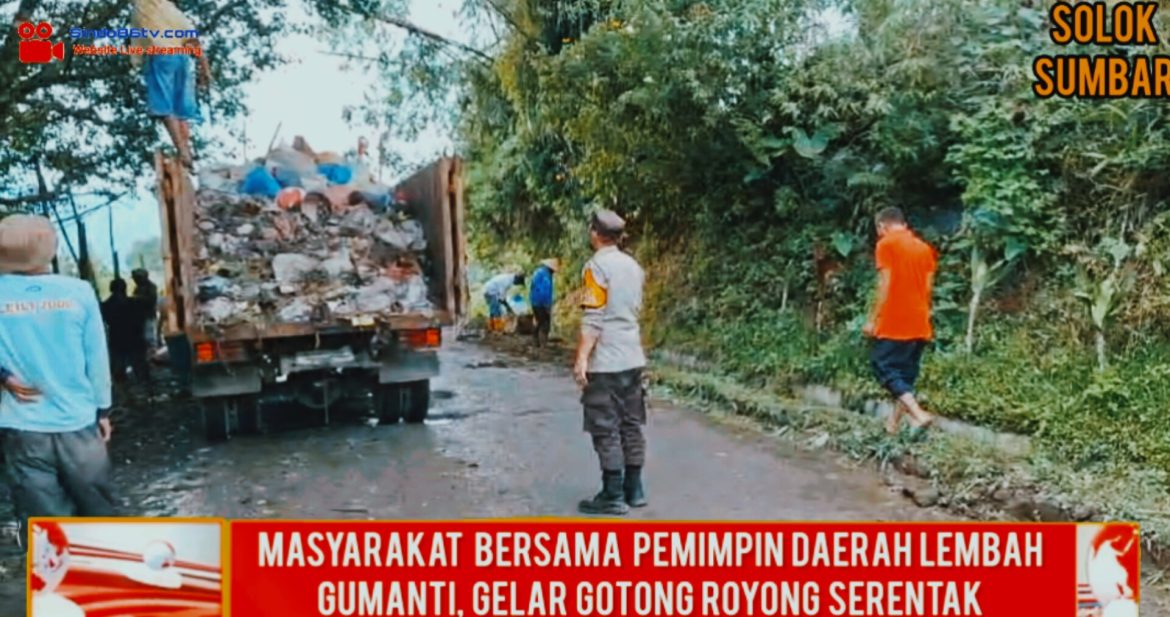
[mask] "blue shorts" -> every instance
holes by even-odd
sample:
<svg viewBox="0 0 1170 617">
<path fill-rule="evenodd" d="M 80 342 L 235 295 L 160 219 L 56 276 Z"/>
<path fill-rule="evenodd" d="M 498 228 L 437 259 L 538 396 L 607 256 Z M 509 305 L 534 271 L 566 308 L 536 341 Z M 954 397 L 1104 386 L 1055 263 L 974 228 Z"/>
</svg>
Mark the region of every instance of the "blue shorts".
<svg viewBox="0 0 1170 617">
<path fill-rule="evenodd" d="M 878 381 L 895 399 L 907 393 L 913 393 L 919 376 L 921 360 L 928 343 L 924 340 L 916 340 L 902 341 L 886 339 L 877 339 L 873 344 L 870 354 L 871 366 Z"/>
<path fill-rule="evenodd" d="M 504 310 L 502 302 L 498 297 L 490 295 L 484 295 L 489 308 L 489 317 L 494 318 L 504 317 Z"/>
<path fill-rule="evenodd" d="M 191 57 L 183 55 L 172 55 L 168 56 L 151 56 L 147 58 L 145 77 L 147 89 L 147 107 L 150 115 L 158 117 L 174 117 L 191 122 L 197 122 L 201 119 L 197 105 L 195 71 Z"/>
</svg>

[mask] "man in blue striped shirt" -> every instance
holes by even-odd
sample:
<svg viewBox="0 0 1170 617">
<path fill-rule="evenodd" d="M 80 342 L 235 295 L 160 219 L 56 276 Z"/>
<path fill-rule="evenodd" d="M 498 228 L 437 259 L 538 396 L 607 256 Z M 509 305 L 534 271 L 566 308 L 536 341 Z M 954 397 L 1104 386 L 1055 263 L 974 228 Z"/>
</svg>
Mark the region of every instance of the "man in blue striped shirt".
<svg viewBox="0 0 1170 617">
<path fill-rule="evenodd" d="M 0 365 L 21 378 L 19 382 L 10 376 L 0 400 L 0 427 L 7 479 L 13 491 L 14 505 L 23 528 L 29 516 L 112 516 L 117 513 L 110 483 L 110 462 L 106 446 L 112 431 L 108 415 L 112 402 L 110 366 L 105 332 L 95 291 L 83 280 L 50 274 L 48 269 L 56 249 L 56 233 L 48 218 L 16 214 L 0 220 Z M 26 385 L 39 391 L 39 396 L 25 389 Z"/>
</svg>

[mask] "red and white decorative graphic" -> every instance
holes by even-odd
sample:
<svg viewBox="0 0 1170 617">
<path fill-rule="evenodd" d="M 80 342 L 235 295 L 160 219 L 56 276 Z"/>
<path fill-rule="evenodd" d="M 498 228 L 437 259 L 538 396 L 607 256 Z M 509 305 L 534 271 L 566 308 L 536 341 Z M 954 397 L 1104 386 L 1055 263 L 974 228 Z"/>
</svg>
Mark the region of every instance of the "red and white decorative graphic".
<svg viewBox="0 0 1170 617">
<path fill-rule="evenodd" d="M 57 592 L 69 571 L 70 561 L 70 550 L 68 538 L 61 525 L 54 522 L 37 522 L 32 527 L 32 537 L 30 563 L 31 567 L 30 579 L 32 615 L 51 615 L 55 617 L 80 617 L 85 615 L 84 611 L 73 601 Z"/>
<path fill-rule="evenodd" d="M 1080 576 L 1079 595 L 1080 615 L 1087 617 L 1138 617 L 1140 597 L 1140 539 L 1138 526 L 1130 524 L 1104 524 L 1100 525 L 1085 525 L 1079 531 Z"/>
</svg>

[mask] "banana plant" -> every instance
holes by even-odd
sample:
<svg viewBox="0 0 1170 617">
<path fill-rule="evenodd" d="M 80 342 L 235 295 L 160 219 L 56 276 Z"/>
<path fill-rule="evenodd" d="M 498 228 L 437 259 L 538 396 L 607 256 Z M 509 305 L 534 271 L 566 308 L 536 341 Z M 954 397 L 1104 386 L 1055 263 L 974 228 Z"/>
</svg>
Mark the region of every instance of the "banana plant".
<svg viewBox="0 0 1170 617">
<path fill-rule="evenodd" d="M 1099 282 L 1091 281 L 1082 273 L 1075 295 L 1086 303 L 1094 329 L 1098 370 L 1104 372 L 1108 366 L 1107 331 L 1113 317 L 1121 306 L 1125 294 L 1133 284 L 1132 276 L 1123 275 L 1122 266 L 1126 258 L 1130 253 L 1129 247 L 1120 241 L 1108 241 L 1103 243 L 1113 261 L 1113 266 L 1109 274 Z"/>
<path fill-rule="evenodd" d="M 975 342 L 975 326 L 980 305 L 986 293 L 1004 279 L 1025 249 L 1022 245 L 1012 244 L 1005 252 L 1004 258 L 991 265 L 982 250 L 977 246 L 973 246 L 971 250 L 970 277 L 971 296 L 969 304 L 967 326 L 965 342 L 965 349 L 968 354 L 973 353 Z"/>
</svg>

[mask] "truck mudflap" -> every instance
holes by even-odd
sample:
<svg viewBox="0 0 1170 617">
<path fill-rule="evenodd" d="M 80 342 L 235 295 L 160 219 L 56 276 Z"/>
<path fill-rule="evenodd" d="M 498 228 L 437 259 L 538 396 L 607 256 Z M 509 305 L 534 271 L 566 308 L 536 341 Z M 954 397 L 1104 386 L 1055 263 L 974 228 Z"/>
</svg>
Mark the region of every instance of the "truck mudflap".
<svg viewBox="0 0 1170 617">
<path fill-rule="evenodd" d="M 263 386 L 262 373 L 259 367 L 251 365 L 216 365 L 214 366 L 201 368 L 193 372 L 191 380 L 191 389 L 192 395 L 198 398 L 205 398 L 259 394 Z"/>
<path fill-rule="evenodd" d="M 416 382 L 428 380 L 439 375 L 440 371 L 440 362 L 438 353 L 433 351 L 417 351 L 413 352 L 397 354 L 393 360 L 382 363 L 379 369 L 379 384 L 398 384 Z"/>
</svg>

